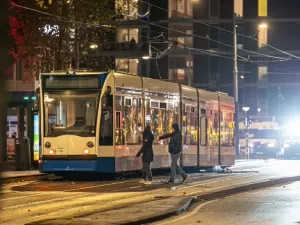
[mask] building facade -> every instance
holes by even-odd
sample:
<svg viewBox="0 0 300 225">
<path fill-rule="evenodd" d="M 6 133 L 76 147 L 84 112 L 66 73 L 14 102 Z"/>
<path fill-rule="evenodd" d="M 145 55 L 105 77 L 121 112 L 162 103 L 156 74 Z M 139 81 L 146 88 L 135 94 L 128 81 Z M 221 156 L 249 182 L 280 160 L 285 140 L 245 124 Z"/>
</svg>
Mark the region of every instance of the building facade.
<svg viewBox="0 0 300 225">
<path fill-rule="evenodd" d="M 297 103 L 297 97 L 300 91 L 299 87 L 300 83 L 298 56 L 300 56 L 300 46 L 298 42 L 300 35 L 300 16 L 297 10 L 300 5 L 298 0 L 168 0 L 163 1 L 153 0 L 139 1 L 139 7 L 132 8 L 128 5 L 128 14 L 124 16 L 123 20 L 115 35 L 115 42 L 102 44 L 105 49 L 96 50 L 97 54 L 114 57 L 116 69 L 135 74 L 169 80 L 209 90 L 225 92 L 233 96 L 233 14 L 237 15 L 236 24 L 237 34 L 239 82 L 239 99 L 240 109 L 244 106 L 250 107 L 250 114 L 258 118 L 268 118 L 300 114 L 300 107 Z M 163 40 L 156 37 L 163 35 L 164 39 L 177 43 L 176 48 L 162 58 L 157 60 L 152 57 L 148 60 L 144 60 L 143 56 L 148 55 L 152 45 L 161 52 L 168 44 L 155 45 L 155 40 Z M 135 40 L 136 45 L 132 45 L 131 40 Z"/>
</svg>

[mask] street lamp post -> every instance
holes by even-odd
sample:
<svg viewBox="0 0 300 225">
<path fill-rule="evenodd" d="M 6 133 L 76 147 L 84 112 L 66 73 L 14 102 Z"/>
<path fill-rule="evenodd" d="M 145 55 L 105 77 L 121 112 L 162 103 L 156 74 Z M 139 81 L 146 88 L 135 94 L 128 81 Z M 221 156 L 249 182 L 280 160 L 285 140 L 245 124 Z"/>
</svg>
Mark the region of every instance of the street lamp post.
<svg viewBox="0 0 300 225">
<path fill-rule="evenodd" d="M 243 107 L 242 109 L 245 113 L 245 118 L 244 122 L 245 120 L 246 132 L 246 145 L 247 159 L 251 158 L 250 157 L 249 144 L 249 123 L 247 115 L 247 113 L 250 109 L 250 107 Z"/>
</svg>

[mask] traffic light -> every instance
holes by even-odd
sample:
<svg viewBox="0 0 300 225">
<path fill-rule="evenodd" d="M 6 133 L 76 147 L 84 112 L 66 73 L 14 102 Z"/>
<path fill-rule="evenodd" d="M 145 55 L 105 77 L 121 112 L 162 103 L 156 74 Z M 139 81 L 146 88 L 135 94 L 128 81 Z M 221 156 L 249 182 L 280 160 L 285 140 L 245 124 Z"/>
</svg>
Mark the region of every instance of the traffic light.
<svg viewBox="0 0 300 225">
<path fill-rule="evenodd" d="M 244 120 L 244 124 L 246 127 L 250 127 L 252 123 L 252 119 L 251 116 L 246 116 Z"/>
<path fill-rule="evenodd" d="M 252 119 L 250 115 L 248 121 L 248 126 L 251 127 L 252 121 Z"/>
</svg>

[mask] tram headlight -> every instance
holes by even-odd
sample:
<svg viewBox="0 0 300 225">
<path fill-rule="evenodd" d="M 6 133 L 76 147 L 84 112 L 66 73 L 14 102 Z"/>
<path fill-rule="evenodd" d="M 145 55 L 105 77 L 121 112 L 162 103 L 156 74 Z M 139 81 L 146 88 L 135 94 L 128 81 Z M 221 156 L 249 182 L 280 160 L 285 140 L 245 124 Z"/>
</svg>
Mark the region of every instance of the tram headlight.
<svg viewBox="0 0 300 225">
<path fill-rule="evenodd" d="M 266 146 L 271 148 L 276 146 L 275 145 L 274 143 L 270 143 Z"/>
<path fill-rule="evenodd" d="M 87 147 L 92 148 L 94 147 L 94 143 L 90 141 L 90 142 L 87 143 Z"/>
<path fill-rule="evenodd" d="M 50 153 L 51 155 L 55 153 L 54 152 L 51 148 L 49 151 L 49 155 Z"/>
<path fill-rule="evenodd" d="M 46 142 L 45 145 L 46 148 L 50 148 L 51 147 L 51 143 L 50 142 Z"/>
<path fill-rule="evenodd" d="M 86 148 L 84 151 L 85 154 L 88 154 L 89 152 L 88 148 L 87 150 Z"/>
</svg>

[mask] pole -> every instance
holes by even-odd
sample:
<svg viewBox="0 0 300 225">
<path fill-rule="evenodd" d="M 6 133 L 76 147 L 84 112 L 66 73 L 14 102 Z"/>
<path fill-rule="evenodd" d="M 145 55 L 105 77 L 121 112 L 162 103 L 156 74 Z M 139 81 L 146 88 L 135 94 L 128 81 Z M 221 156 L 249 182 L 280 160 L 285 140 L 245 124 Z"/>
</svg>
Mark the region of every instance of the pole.
<svg viewBox="0 0 300 225">
<path fill-rule="evenodd" d="M 192 86 L 192 78 L 191 67 L 190 63 L 191 65 L 191 51 L 192 50 L 188 49 L 188 86 Z"/>
<path fill-rule="evenodd" d="M 247 114 L 247 112 L 245 112 L 245 116 L 246 128 L 246 149 L 247 159 L 249 159 L 249 122 Z"/>
<path fill-rule="evenodd" d="M 218 92 L 218 152 L 219 164 L 221 167 L 221 116 L 220 101 L 220 95 Z"/>
<path fill-rule="evenodd" d="M 236 156 L 239 156 L 239 114 L 238 95 L 238 75 L 237 56 L 237 42 L 236 23 L 236 14 L 234 14 L 233 19 L 233 26 L 234 36 L 233 34 L 234 40 L 234 71 L 233 75 L 234 87 L 234 94 L 235 112 L 235 148 Z"/>
</svg>

